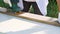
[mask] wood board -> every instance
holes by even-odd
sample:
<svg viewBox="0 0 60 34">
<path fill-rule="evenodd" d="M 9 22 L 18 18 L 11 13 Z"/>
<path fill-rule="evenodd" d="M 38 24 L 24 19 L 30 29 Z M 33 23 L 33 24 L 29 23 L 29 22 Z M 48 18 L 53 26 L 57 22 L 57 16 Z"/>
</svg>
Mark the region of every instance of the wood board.
<svg viewBox="0 0 60 34">
<path fill-rule="evenodd" d="M 44 16 L 34 14 L 25 12 L 23 12 L 19 14 L 12 14 L 4 12 L 0 12 L 1 13 L 12 16 L 14 16 L 26 19 L 35 21 L 40 22 L 47 24 L 53 25 L 56 26 L 60 26 L 60 25 L 57 21 L 56 23 L 57 19 L 58 18 L 55 18 Z"/>
</svg>

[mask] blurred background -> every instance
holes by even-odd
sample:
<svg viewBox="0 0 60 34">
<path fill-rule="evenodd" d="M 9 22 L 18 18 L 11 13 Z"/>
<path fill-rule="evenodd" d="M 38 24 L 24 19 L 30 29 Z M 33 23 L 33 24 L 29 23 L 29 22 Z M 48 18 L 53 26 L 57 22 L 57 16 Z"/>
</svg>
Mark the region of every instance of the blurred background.
<svg viewBox="0 0 60 34">
<path fill-rule="evenodd" d="M 49 0 L 49 3 L 47 7 L 47 12 L 48 12 L 47 16 L 57 18 L 58 16 L 58 9 L 56 0 Z M 0 4 L 2 4 L 0 6 L 2 7 L 9 8 L 9 5 L 3 2 L 3 0 L 0 0 Z M 30 13 L 34 13 L 34 10 L 31 4 L 31 7 L 29 11 Z"/>
<path fill-rule="evenodd" d="M 47 7 L 47 12 L 48 12 L 47 16 L 57 18 L 58 16 L 58 8 L 56 0 L 49 0 L 49 3 Z M 35 13 L 33 11 L 35 10 L 32 8 L 30 8 L 30 12 L 33 13 Z"/>
</svg>

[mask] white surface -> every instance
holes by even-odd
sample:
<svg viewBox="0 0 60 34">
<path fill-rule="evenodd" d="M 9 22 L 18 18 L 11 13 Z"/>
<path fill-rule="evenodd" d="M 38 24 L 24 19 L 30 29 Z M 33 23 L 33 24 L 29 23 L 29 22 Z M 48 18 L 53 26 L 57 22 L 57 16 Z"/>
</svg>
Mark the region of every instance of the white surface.
<svg viewBox="0 0 60 34">
<path fill-rule="evenodd" d="M 59 11 L 58 18 L 59 24 L 60 22 L 60 13 Z"/>
<path fill-rule="evenodd" d="M 58 27 L 50 25 L 45 24 L 32 21 L 20 18 L 15 17 L 2 14 L 0 14 L 0 34 L 60 34 L 60 27 Z"/>
<path fill-rule="evenodd" d="M 47 6 L 49 2 L 47 1 L 49 0 L 36 0 L 36 2 L 42 14 L 45 16 L 47 15 Z"/>
</svg>

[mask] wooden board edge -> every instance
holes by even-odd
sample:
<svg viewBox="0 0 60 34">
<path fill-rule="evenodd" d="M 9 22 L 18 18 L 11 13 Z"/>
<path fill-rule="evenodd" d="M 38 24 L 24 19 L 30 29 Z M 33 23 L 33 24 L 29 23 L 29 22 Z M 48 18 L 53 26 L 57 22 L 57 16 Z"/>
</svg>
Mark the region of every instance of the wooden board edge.
<svg viewBox="0 0 60 34">
<path fill-rule="evenodd" d="M 0 13 L 12 16 L 16 16 L 17 17 L 26 19 L 35 21 L 43 23 L 52 25 L 57 26 L 59 26 L 60 28 L 60 24 L 59 24 L 56 22 L 45 21 L 32 18 L 31 18 L 24 16 L 13 15 L 4 13 L 5 12 L 0 12 Z"/>
</svg>

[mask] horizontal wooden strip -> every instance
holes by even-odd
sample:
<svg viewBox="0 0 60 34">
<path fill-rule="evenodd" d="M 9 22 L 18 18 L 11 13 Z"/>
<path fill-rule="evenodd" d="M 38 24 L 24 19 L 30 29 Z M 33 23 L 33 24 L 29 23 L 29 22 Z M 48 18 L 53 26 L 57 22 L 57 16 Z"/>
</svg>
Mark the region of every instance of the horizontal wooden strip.
<svg viewBox="0 0 60 34">
<path fill-rule="evenodd" d="M 48 17 L 39 15 L 28 13 L 24 12 L 20 14 L 16 15 L 17 14 L 12 14 L 1 12 L 0 13 L 1 13 L 9 15 L 18 17 L 27 19 L 35 21 L 44 23 L 57 26 L 60 26 L 60 24 L 59 24 L 55 21 L 57 21 L 57 18 Z"/>
</svg>

